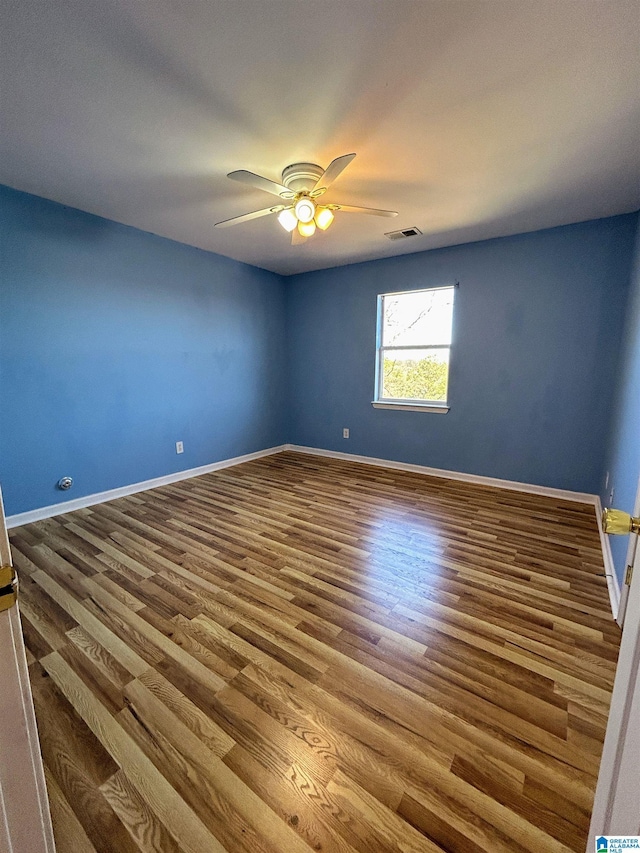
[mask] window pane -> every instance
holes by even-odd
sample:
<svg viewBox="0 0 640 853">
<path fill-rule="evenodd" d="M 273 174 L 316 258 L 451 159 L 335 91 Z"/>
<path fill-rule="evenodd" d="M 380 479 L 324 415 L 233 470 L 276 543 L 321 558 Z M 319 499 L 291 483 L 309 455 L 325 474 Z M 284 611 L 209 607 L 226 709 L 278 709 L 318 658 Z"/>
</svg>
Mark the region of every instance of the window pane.
<svg viewBox="0 0 640 853">
<path fill-rule="evenodd" d="M 454 288 L 449 287 L 410 293 L 384 295 L 383 302 L 383 317 L 382 346 L 414 346 L 444 344 L 450 346 L 451 336 Z"/>
<path fill-rule="evenodd" d="M 441 401 L 446 403 L 449 359 L 449 349 L 418 349 L 387 352 L 383 353 L 382 397 L 391 399 Z"/>
</svg>

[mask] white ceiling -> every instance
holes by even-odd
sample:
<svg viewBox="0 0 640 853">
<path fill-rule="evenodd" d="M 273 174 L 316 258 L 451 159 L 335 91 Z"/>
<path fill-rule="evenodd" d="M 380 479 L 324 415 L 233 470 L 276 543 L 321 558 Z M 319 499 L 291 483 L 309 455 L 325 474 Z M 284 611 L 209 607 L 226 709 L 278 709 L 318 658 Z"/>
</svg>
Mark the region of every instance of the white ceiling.
<svg viewBox="0 0 640 853">
<path fill-rule="evenodd" d="M 280 273 L 287 274 L 531 230 L 635 210 L 640 207 L 640 2 L 634 0 L 287 0 L 1 0 L 2 137 L 0 182 L 97 214 Z M 277 203 L 275 197 L 228 180 L 225 173 L 244 168 L 279 181 L 283 166 L 302 159 L 326 166 L 334 157 L 354 151 L 358 156 L 327 193 L 324 200 L 399 210 L 396 220 L 342 213 L 329 230 L 294 248 L 273 215 L 228 229 L 212 229 L 215 222 Z M 383 236 L 385 231 L 417 225 L 424 235 L 393 243 Z"/>
</svg>

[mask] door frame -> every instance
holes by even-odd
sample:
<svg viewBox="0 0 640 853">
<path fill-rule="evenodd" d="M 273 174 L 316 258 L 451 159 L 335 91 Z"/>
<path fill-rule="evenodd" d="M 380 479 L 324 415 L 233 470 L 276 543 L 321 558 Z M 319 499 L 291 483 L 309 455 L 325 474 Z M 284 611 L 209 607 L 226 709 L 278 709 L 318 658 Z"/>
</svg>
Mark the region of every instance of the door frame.
<svg viewBox="0 0 640 853">
<path fill-rule="evenodd" d="M 620 600 L 616 620 L 620 627 L 623 628 L 628 602 L 630 587 L 624 582 L 621 589 Z M 633 566 L 638 546 L 639 536 L 629 535 L 629 540 L 625 563 L 625 567 Z M 640 516 L 640 478 L 639 476 L 633 513 L 636 517 Z"/>
<path fill-rule="evenodd" d="M 610 710 L 590 825 L 587 852 L 594 851 L 594 840 L 601 835 L 640 835 L 640 787 L 637 782 L 637 755 L 640 748 L 640 548 L 636 546 L 632 581 L 628 589 L 627 609 L 611 701 Z"/>
<path fill-rule="evenodd" d="M 56 853 L 42 759 L 39 742 L 18 604 L 0 614 L 0 850 L 10 853 Z M 12 565 L 11 555 L 0 489 L 0 563 L 3 567 Z"/>
</svg>

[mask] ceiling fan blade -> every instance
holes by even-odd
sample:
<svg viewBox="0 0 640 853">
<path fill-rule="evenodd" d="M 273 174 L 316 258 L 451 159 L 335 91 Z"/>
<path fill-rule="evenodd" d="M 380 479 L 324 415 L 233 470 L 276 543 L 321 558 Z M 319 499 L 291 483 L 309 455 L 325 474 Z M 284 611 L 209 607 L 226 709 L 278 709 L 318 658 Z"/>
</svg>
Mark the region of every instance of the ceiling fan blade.
<svg viewBox="0 0 640 853">
<path fill-rule="evenodd" d="M 397 211 L 378 209 L 339 204 L 325 205 L 335 211 L 340 211 L 373 215 L 387 217 L 394 217 L 398 215 Z"/>
<path fill-rule="evenodd" d="M 281 205 L 260 210 L 226 220 L 214 224 L 214 227 L 226 227 L 259 218 L 272 213 L 279 213 L 284 209 L 284 205 Z"/>
<path fill-rule="evenodd" d="M 343 155 L 333 160 L 316 183 L 312 191 L 321 188 L 328 188 L 332 182 L 336 179 L 355 157 L 355 153 Z"/>
<path fill-rule="evenodd" d="M 291 234 L 291 245 L 299 245 L 305 242 L 308 239 L 300 234 L 297 228 L 294 228 Z"/>
<path fill-rule="evenodd" d="M 294 197 L 294 193 L 283 185 L 275 182 L 246 170 L 238 170 L 228 174 L 227 177 L 231 179 L 252 187 L 289 199 Z"/>
</svg>

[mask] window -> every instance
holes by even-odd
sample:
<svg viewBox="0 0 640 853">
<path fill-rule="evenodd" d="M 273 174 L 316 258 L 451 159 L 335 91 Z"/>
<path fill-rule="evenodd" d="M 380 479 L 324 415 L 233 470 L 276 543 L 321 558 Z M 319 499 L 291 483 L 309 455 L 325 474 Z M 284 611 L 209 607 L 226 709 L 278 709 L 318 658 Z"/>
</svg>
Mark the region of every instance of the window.
<svg viewBox="0 0 640 853">
<path fill-rule="evenodd" d="M 377 356 L 375 407 L 448 412 L 447 399 L 454 297 L 455 288 L 451 286 L 399 293 L 382 294 L 378 298 Z"/>
</svg>

